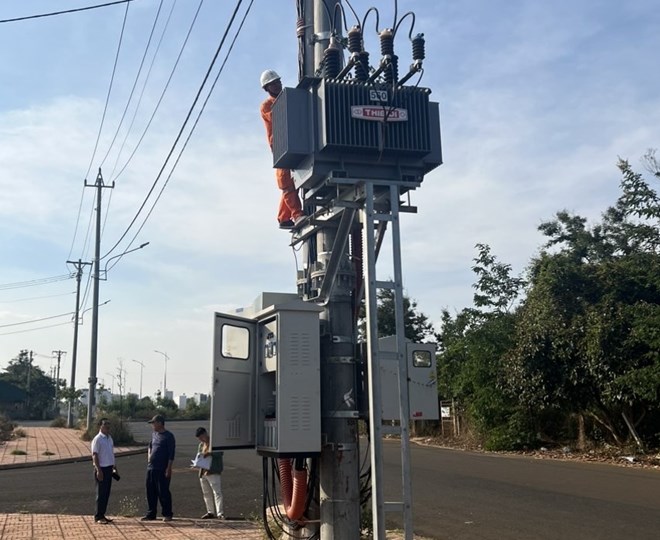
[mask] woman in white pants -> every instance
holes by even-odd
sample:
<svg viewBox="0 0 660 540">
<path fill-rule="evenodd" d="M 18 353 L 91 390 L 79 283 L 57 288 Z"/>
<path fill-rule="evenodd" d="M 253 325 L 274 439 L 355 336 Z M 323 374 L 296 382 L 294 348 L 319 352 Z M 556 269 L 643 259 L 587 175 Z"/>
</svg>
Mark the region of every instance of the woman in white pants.
<svg viewBox="0 0 660 540">
<path fill-rule="evenodd" d="M 210 440 L 207 430 L 202 427 L 198 427 L 195 434 L 200 443 L 197 451 L 205 457 L 211 457 L 210 469 L 200 469 L 199 477 L 207 512 L 202 517 L 202 519 L 224 519 L 223 497 L 221 487 L 221 474 L 223 470 L 223 452 L 219 451 L 213 451 L 210 447 Z"/>
</svg>

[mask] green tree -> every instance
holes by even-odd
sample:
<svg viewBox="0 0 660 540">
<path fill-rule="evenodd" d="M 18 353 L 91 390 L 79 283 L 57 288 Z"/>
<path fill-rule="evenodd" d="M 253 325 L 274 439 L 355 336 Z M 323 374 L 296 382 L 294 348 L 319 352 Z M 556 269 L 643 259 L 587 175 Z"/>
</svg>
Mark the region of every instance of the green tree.
<svg viewBox="0 0 660 540">
<path fill-rule="evenodd" d="M 474 302 L 475 307 L 465 309 L 454 316 L 444 309 L 442 316 L 441 330 L 436 337 L 439 344 L 438 369 L 439 392 L 442 399 L 453 398 L 461 404 L 466 421 L 488 449 L 503 449 L 533 444 L 535 435 L 531 419 L 517 399 L 506 391 L 505 355 L 514 346 L 515 324 L 517 319 L 515 305 L 524 285 L 524 280 L 518 276 L 513 276 L 511 266 L 500 262 L 491 253 L 488 245 L 478 244 L 473 269 L 476 275 Z"/>
<path fill-rule="evenodd" d="M 55 381 L 44 373 L 39 367 L 34 365 L 27 350 L 21 350 L 16 358 L 10 360 L 5 372 L 0 374 L 0 379 L 10 383 L 26 391 L 28 398 L 25 405 L 25 412 L 29 418 L 45 418 L 52 414 L 55 392 Z"/>
<path fill-rule="evenodd" d="M 569 415 L 590 417 L 597 428 L 592 433 L 602 431 L 607 438 L 621 445 L 632 438 L 641 447 L 645 438 L 657 433 L 660 378 L 660 349 L 657 335 L 660 316 L 660 206 L 657 194 L 624 160 L 618 164 L 622 173 L 621 194 L 615 205 L 605 211 L 600 222 L 589 227 L 585 218 L 563 211 L 557 214 L 554 220 L 541 225 L 540 229 L 548 238 L 545 248 L 530 266 L 530 288 L 517 323 L 516 346 L 508 358 L 508 384 L 523 404 L 536 410 L 560 410 Z"/>
<path fill-rule="evenodd" d="M 422 312 L 418 310 L 417 302 L 404 295 L 403 297 L 404 327 L 405 337 L 414 342 L 424 342 L 433 336 L 433 326 L 429 321 L 427 316 Z M 383 337 L 396 335 L 395 302 L 394 291 L 387 289 L 379 289 L 377 293 L 378 311 L 378 331 L 379 337 Z M 359 325 L 359 332 L 361 336 L 365 335 L 366 314 L 364 306 L 360 311 L 361 321 Z"/>
</svg>

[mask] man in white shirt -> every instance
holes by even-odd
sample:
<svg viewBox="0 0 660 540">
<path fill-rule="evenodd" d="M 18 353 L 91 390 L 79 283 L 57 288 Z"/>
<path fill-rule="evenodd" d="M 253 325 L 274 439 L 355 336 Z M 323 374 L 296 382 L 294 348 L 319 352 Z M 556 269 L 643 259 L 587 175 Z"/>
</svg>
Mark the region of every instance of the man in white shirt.
<svg viewBox="0 0 660 540">
<path fill-rule="evenodd" d="M 111 523 L 113 521 L 105 516 L 110 494 L 113 475 L 116 471 L 115 463 L 113 439 L 109 433 L 110 429 L 110 421 L 106 418 L 102 418 L 99 422 L 99 432 L 92 441 L 91 446 L 93 464 L 95 473 L 96 495 L 96 512 L 94 517 L 96 523 L 105 524 Z"/>
</svg>

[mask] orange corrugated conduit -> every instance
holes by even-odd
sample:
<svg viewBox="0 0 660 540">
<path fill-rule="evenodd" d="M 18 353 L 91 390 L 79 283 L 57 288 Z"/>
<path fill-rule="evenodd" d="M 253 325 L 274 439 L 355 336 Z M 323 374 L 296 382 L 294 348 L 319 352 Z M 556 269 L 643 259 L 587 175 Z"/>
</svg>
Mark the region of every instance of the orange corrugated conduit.
<svg viewBox="0 0 660 540">
<path fill-rule="evenodd" d="M 299 520 L 303 516 L 305 508 L 307 493 L 307 472 L 304 468 L 300 469 L 296 467 L 292 472 L 292 464 L 290 459 L 284 459 L 280 458 L 278 462 L 282 500 L 287 517 L 291 520 Z"/>
</svg>

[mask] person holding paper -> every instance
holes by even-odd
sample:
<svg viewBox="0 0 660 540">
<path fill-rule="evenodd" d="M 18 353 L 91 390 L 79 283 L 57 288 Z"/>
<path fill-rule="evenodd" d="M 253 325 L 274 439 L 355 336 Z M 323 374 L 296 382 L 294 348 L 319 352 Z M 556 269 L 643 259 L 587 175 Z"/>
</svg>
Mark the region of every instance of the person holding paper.
<svg viewBox="0 0 660 540">
<path fill-rule="evenodd" d="M 195 435 L 200 442 L 198 448 L 198 457 L 211 458 L 208 468 L 199 467 L 199 475 L 202 492 L 206 507 L 207 512 L 203 515 L 201 519 L 224 519 L 223 497 L 221 489 L 221 474 L 223 470 L 223 452 L 219 451 L 212 451 L 210 444 L 210 439 L 207 431 L 203 426 L 196 429 Z M 208 462 L 200 464 L 208 466 Z"/>
</svg>

